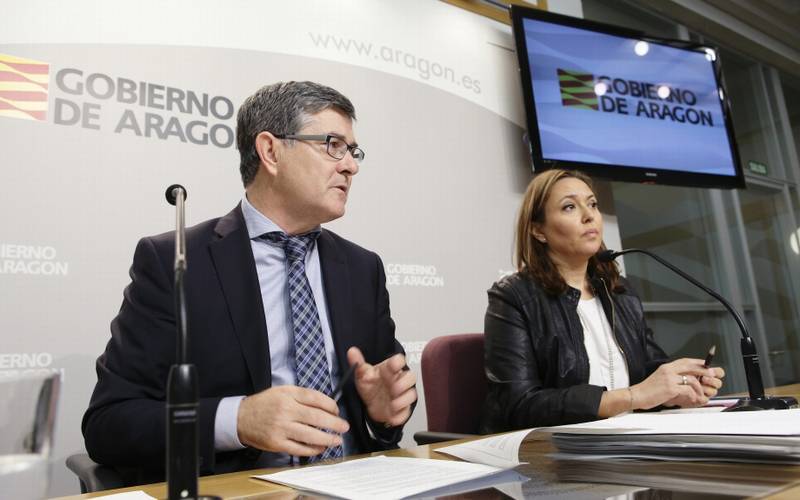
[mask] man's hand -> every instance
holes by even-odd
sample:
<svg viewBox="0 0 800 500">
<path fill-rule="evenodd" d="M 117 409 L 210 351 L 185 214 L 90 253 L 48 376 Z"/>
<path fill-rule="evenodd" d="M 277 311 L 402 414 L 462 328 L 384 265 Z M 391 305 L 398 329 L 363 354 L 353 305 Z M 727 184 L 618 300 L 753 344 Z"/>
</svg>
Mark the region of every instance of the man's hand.
<svg viewBox="0 0 800 500">
<path fill-rule="evenodd" d="M 340 434 L 349 431 L 349 423 L 338 416 L 338 407 L 332 399 L 318 391 L 294 386 L 279 386 L 264 390 L 241 401 L 237 418 L 237 426 L 239 441 L 244 445 L 267 451 L 283 452 L 296 456 L 314 456 L 320 454 L 328 447 L 343 444 Z M 328 433 L 319 429 L 328 429 L 334 433 Z"/>
<path fill-rule="evenodd" d="M 416 377 L 412 371 L 403 369 L 406 364 L 404 355 L 398 354 L 393 356 L 376 365 L 371 365 L 366 362 L 360 350 L 352 346 L 347 353 L 348 361 L 351 365 L 358 364 L 355 370 L 355 383 L 358 394 L 366 406 L 369 416 L 373 421 L 382 423 L 389 427 L 400 426 L 408 420 L 411 414 L 411 405 L 418 399 L 415 387 Z"/>
</svg>

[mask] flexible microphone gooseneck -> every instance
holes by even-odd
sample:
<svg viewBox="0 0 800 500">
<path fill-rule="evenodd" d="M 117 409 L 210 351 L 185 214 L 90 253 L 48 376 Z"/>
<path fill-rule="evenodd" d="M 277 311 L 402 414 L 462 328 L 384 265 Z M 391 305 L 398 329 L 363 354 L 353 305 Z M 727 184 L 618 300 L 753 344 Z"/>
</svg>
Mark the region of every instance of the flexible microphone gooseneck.
<svg viewBox="0 0 800 500">
<path fill-rule="evenodd" d="M 198 421 L 198 380 L 195 366 L 188 362 L 188 348 L 187 309 L 184 282 L 184 275 L 187 269 L 184 214 L 187 193 L 184 187 L 176 183 L 168 187 L 165 194 L 168 202 L 176 207 L 175 251 L 174 272 L 175 313 L 177 336 L 177 363 L 171 366 L 167 383 L 167 394 L 166 415 L 167 421 L 166 472 L 168 500 L 200 499 L 219 500 L 219 497 L 198 497 L 198 452 L 199 448 L 197 431 Z"/>
<path fill-rule="evenodd" d="M 731 314 L 739 327 L 742 336 L 741 348 L 750 398 L 743 398 L 735 405 L 723 411 L 740 411 L 770 409 L 786 409 L 799 406 L 797 400 L 789 396 L 768 396 L 764 395 L 764 389 L 756 347 L 742 318 L 729 302 L 717 293 L 678 268 L 655 254 L 646 250 L 634 248 L 619 251 L 607 250 L 599 252 L 596 256 L 600 262 L 612 262 L 616 257 L 629 253 L 642 253 L 652 258 L 719 301 Z"/>
</svg>

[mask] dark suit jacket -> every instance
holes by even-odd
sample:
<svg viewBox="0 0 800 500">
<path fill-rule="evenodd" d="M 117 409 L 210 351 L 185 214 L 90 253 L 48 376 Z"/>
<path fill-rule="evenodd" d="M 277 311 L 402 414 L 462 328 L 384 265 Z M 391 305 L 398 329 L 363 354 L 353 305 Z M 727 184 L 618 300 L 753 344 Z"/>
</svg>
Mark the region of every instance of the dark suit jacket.
<svg viewBox="0 0 800 500">
<path fill-rule="evenodd" d="M 165 389 L 169 369 L 176 360 L 176 334 L 173 287 L 174 236 L 172 232 L 139 240 L 130 273 L 132 283 L 125 289 L 122 307 L 111 325 L 112 336 L 96 365 L 98 381 L 81 425 L 87 450 L 93 460 L 122 469 L 130 483 L 163 480 L 165 457 Z M 260 452 L 252 449 L 220 453 L 214 452 L 214 421 L 218 403 L 222 397 L 254 394 L 271 386 L 271 375 L 268 335 L 254 259 L 241 210 L 239 206 L 225 216 L 187 229 L 186 238 L 188 268 L 184 279 L 187 299 L 190 362 L 197 366 L 199 381 L 199 441 L 201 474 L 218 473 L 259 467 Z M 403 350 L 394 337 L 395 325 L 391 318 L 382 262 L 378 256 L 323 228 L 318 240 L 323 281 L 338 364 L 347 367 L 346 350 L 352 346 L 360 347 L 368 363 L 376 363 Z M 343 398 L 355 442 L 361 453 L 395 447 L 401 436 L 401 429 L 383 430 L 378 424 L 374 440 L 366 428 L 366 412 L 352 382 L 345 389 Z"/>
</svg>

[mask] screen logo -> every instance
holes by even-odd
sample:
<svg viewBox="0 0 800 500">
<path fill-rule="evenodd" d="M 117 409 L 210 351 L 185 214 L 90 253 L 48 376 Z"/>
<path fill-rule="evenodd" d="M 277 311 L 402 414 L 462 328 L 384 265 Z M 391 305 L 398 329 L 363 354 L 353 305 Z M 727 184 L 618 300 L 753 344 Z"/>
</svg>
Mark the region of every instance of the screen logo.
<svg viewBox="0 0 800 500">
<path fill-rule="evenodd" d="M 586 109 L 598 110 L 598 100 L 597 95 L 594 90 L 594 74 L 558 68 L 557 71 L 562 102 L 562 106 Z"/>
<path fill-rule="evenodd" d="M 604 75 L 598 76 L 580 71 L 557 69 L 562 105 L 566 107 L 591 110 L 650 119 L 711 127 L 715 126 L 712 112 L 697 107 L 699 100 L 696 93 L 689 89 L 673 87 L 668 85 L 631 80 Z"/>
<path fill-rule="evenodd" d="M 4 54 L 0 54 L 0 116 L 14 118 L 42 121 L 46 120 L 48 101 L 49 63 Z"/>
</svg>

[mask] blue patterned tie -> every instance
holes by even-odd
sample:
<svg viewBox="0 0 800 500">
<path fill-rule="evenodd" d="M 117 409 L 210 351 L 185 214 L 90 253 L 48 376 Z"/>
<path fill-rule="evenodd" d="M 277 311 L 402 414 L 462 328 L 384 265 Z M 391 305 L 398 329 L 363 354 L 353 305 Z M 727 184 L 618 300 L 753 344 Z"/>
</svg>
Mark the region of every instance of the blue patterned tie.
<svg viewBox="0 0 800 500">
<path fill-rule="evenodd" d="M 266 239 L 283 247 L 288 263 L 288 283 L 295 352 L 295 369 L 298 386 L 316 390 L 330 396 L 332 390 L 322 330 L 315 300 L 305 272 L 305 255 L 312 248 L 319 233 L 318 231 L 297 236 L 289 236 L 281 232 L 269 232 L 262 236 Z M 315 457 L 311 457 L 308 461 L 313 461 L 343 457 L 342 446 L 328 447 L 323 453 Z"/>
</svg>

